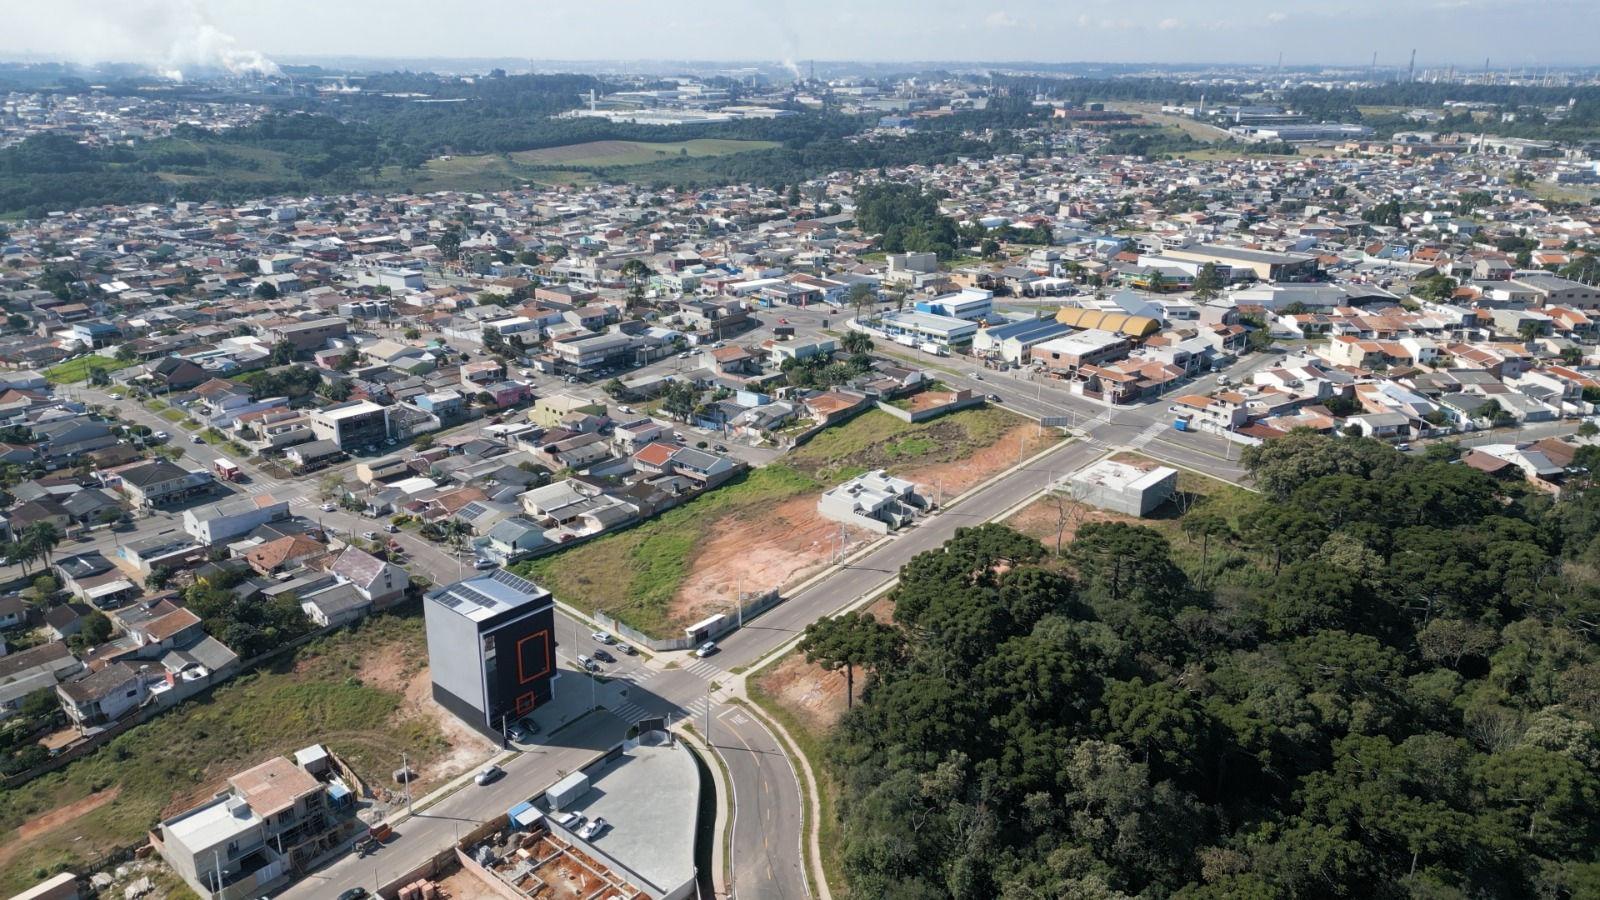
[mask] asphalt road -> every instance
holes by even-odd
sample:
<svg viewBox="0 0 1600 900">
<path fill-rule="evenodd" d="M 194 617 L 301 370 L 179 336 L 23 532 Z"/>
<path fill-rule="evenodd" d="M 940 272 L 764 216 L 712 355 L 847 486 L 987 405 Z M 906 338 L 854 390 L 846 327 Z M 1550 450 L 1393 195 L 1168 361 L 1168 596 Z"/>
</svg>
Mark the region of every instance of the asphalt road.
<svg viewBox="0 0 1600 900">
<path fill-rule="evenodd" d="M 733 798 L 732 840 L 729 860 L 731 894 L 739 900 L 804 900 L 807 896 L 803 872 L 802 831 L 803 811 L 794 766 L 766 728 L 750 714 L 736 707 L 728 707 L 715 715 L 710 734 L 711 743 L 727 764 Z"/>
</svg>

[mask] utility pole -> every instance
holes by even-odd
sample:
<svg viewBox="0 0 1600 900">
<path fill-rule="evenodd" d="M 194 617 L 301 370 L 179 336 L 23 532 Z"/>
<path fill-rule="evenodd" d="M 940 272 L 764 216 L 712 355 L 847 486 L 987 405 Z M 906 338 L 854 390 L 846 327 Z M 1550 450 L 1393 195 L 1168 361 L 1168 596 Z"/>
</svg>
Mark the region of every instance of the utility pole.
<svg viewBox="0 0 1600 900">
<path fill-rule="evenodd" d="M 412 776 L 409 770 L 407 757 L 404 751 L 402 753 L 402 775 L 404 779 L 406 794 L 406 802 L 408 815 L 414 815 L 412 792 Z"/>
</svg>

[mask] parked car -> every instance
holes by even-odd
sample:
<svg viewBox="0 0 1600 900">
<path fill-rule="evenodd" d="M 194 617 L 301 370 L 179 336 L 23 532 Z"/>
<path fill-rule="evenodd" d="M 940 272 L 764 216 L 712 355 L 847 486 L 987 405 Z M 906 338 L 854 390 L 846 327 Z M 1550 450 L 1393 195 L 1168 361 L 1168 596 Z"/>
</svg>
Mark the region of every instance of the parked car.
<svg viewBox="0 0 1600 900">
<path fill-rule="evenodd" d="M 190 439 L 192 444 L 203 444 L 205 439 L 199 434 L 193 434 Z"/>
<path fill-rule="evenodd" d="M 375 531 L 369 530 L 362 533 L 362 539 L 369 541 L 374 541 L 378 540 L 378 533 Z"/>
<path fill-rule="evenodd" d="M 715 641 L 708 641 L 701 645 L 694 651 L 694 655 L 698 658 L 705 658 L 717 652 L 719 648 Z"/>
<path fill-rule="evenodd" d="M 587 841 L 592 840 L 601 834 L 609 827 L 609 823 L 602 817 L 597 817 L 581 827 L 577 832 L 578 836 Z"/>
<path fill-rule="evenodd" d="M 487 785 L 499 779 L 505 774 L 504 770 L 496 765 L 490 765 L 475 775 L 474 779 L 476 784 L 480 786 Z"/>
<path fill-rule="evenodd" d="M 368 891 L 363 887 L 353 887 L 342 892 L 338 895 L 337 900 L 366 900 L 370 895 Z"/>
<path fill-rule="evenodd" d="M 492 560 L 479 557 L 474 561 L 474 570 L 485 570 L 496 567 L 497 563 Z"/>
<path fill-rule="evenodd" d="M 714 450 L 720 453 L 725 453 L 729 452 L 727 447 L 725 445 L 718 443 L 713 446 Z"/>
<path fill-rule="evenodd" d="M 397 533 L 401 530 L 398 526 L 391 522 L 384 525 L 384 532 L 392 534 Z"/>
<path fill-rule="evenodd" d="M 591 634 L 592 639 L 602 644 L 612 644 L 616 640 L 609 633 L 602 631 L 598 631 Z"/>
<path fill-rule="evenodd" d="M 151 439 L 158 441 L 166 441 L 170 439 L 170 435 L 164 431 L 156 431 L 151 435 Z"/>
<path fill-rule="evenodd" d="M 596 661 L 585 655 L 579 655 L 576 660 L 584 670 L 592 673 L 600 671 L 600 666 Z"/>
<path fill-rule="evenodd" d="M 619 642 L 614 646 L 617 651 L 626 655 L 632 655 L 635 653 L 635 649 L 629 644 Z"/>
<path fill-rule="evenodd" d="M 568 811 L 555 817 L 553 821 L 558 825 L 569 830 L 575 830 L 583 825 L 586 820 L 585 816 L 579 813 Z"/>
<path fill-rule="evenodd" d="M 603 649 L 596 649 L 594 652 L 594 658 L 605 663 L 615 663 L 617 659 Z"/>
<path fill-rule="evenodd" d="M 323 512 L 334 512 L 337 508 L 335 504 L 331 502 L 325 502 L 321 504 L 320 509 Z"/>
</svg>

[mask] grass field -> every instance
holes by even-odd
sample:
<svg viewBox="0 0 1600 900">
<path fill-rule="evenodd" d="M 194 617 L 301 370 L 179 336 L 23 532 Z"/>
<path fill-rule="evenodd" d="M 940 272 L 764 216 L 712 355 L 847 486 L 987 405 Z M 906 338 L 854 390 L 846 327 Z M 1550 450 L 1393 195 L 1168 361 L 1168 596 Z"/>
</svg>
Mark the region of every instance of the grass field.
<svg viewBox="0 0 1600 900">
<path fill-rule="evenodd" d="M 566 166 L 587 168 L 633 166 L 685 157 L 714 157 L 777 147 L 776 142 L 724 139 L 698 139 L 686 141 L 659 143 L 632 141 L 602 141 L 511 153 L 510 158 L 518 164 L 537 167 Z"/>
<path fill-rule="evenodd" d="M 210 693 L 122 734 L 90 756 L 0 795 L 0 895 L 17 892 L 62 865 L 80 864 L 106 849 L 137 840 L 171 805 L 199 803 L 227 776 L 272 757 L 321 741 L 345 758 L 369 783 L 384 784 L 404 750 L 419 768 L 449 748 L 433 720 L 398 716 L 405 686 L 385 680 L 365 683 L 357 676 L 366 660 L 381 652 L 404 656 L 415 669 L 426 663 L 421 613 L 374 615 L 355 628 L 316 641 L 265 670 L 241 675 Z M 54 828 L 23 838 L 14 830 L 40 815 L 75 804 L 87 810 Z"/>
<path fill-rule="evenodd" d="M 989 446 L 1026 420 L 1003 409 L 981 408 L 960 411 L 929 422 L 910 424 L 875 409 L 826 431 L 780 461 L 754 471 L 637 526 L 519 566 L 520 571 L 547 587 L 560 599 L 588 612 L 602 611 L 649 635 L 666 636 L 685 623 L 673 619 L 673 599 L 688 576 L 697 550 L 718 525 L 742 516 L 757 518 L 784 501 L 822 489 L 871 469 L 885 468 L 893 472 L 960 461 Z"/>
<path fill-rule="evenodd" d="M 92 355 L 68 361 L 46 369 L 44 373 L 47 380 L 53 383 L 62 384 L 88 380 L 90 368 L 97 366 L 103 368 L 108 374 L 129 366 L 134 363 L 104 356 Z"/>
<path fill-rule="evenodd" d="M 524 183 L 588 185 L 598 180 L 642 181 L 684 179 L 692 180 L 707 173 L 695 168 L 693 161 L 773 148 L 779 145 L 764 141 L 717 139 L 701 139 L 677 142 L 601 141 L 501 154 L 460 155 L 429 160 L 419 172 L 402 174 L 398 169 L 386 169 L 380 176 L 383 181 L 414 181 L 416 190 L 475 190 L 505 188 Z"/>
</svg>

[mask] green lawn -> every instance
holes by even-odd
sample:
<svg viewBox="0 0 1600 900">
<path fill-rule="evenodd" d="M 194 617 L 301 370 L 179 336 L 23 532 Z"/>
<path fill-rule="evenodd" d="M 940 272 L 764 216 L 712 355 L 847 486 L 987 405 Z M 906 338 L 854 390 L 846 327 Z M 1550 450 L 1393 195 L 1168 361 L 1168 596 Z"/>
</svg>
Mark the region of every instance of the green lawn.
<svg viewBox="0 0 1600 900">
<path fill-rule="evenodd" d="M 104 369 L 108 374 L 135 364 L 131 361 L 124 361 L 109 357 L 91 355 L 68 361 L 46 369 L 44 374 L 48 381 L 58 384 L 70 383 L 88 380 L 90 369 L 97 366 Z"/>
<path fill-rule="evenodd" d="M 1025 419 L 1002 409 L 980 408 L 960 411 L 929 422 L 912 425 L 875 409 L 824 432 L 777 463 L 758 469 L 647 522 L 519 566 L 517 570 L 550 589 L 558 598 L 588 612 L 602 611 L 647 634 L 665 637 L 685 623 L 670 621 L 671 601 L 686 578 L 698 544 L 724 517 L 758 514 L 760 510 L 797 495 L 814 492 L 874 468 L 900 470 L 914 466 L 958 460 L 993 442 Z"/>
<path fill-rule="evenodd" d="M 92 755 L 0 795 L 0 858 L 0 895 L 19 891 L 60 866 L 77 866 L 98 851 L 137 840 L 180 795 L 185 802 L 199 802 L 224 778 L 275 755 L 288 753 L 314 742 L 326 742 L 372 784 L 384 784 L 405 750 L 414 765 L 425 764 L 449 748 L 433 721 L 414 717 L 395 719 L 403 698 L 404 683 L 363 684 L 357 677 L 363 657 L 384 652 L 398 654 L 409 673 L 426 663 L 421 612 L 405 614 L 378 614 L 356 627 L 316 641 L 267 670 L 241 675 L 204 697 L 193 700 L 114 739 Z M 43 813 L 115 788 L 117 798 L 26 844 L 8 847 L 13 828 Z"/>
<path fill-rule="evenodd" d="M 181 410 L 173 408 L 167 408 L 159 412 L 159 417 L 167 421 L 174 423 L 180 422 L 186 418 L 186 414 Z"/>
</svg>

